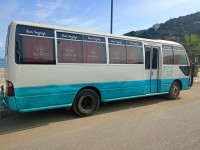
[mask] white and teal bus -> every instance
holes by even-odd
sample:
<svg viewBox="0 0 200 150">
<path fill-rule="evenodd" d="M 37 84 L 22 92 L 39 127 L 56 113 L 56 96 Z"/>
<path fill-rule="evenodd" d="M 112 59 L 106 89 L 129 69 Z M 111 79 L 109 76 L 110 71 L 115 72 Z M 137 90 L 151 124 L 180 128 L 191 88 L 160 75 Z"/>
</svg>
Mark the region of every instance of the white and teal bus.
<svg viewBox="0 0 200 150">
<path fill-rule="evenodd" d="M 6 46 L 5 67 L 5 77 L 6 81 L 5 94 L 2 98 L 5 104 L 11 109 L 20 112 L 25 112 L 49 109 L 65 107 L 71 107 L 76 114 L 82 116 L 87 116 L 92 114 L 98 109 L 100 102 L 105 102 L 129 99 L 148 96 L 165 94 L 170 99 L 176 99 L 179 95 L 180 90 L 186 90 L 190 88 L 190 70 L 188 58 L 185 50 L 183 46 L 175 42 L 160 40 L 155 40 L 116 35 L 90 32 L 54 26 L 18 21 L 12 21 L 8 29 Z"/>
</svg>

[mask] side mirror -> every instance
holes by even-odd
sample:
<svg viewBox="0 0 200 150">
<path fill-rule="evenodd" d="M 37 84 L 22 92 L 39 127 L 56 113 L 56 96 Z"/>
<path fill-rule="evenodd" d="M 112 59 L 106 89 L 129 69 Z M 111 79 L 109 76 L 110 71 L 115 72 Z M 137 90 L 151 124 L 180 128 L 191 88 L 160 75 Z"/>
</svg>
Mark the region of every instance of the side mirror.
<svg viewBox="0 0 200 150">
<path fill-rule="evenodd" d="M 199 61 L 199 57 L 195 57 L 195 63 L 198 63 Z"/>
</svg>

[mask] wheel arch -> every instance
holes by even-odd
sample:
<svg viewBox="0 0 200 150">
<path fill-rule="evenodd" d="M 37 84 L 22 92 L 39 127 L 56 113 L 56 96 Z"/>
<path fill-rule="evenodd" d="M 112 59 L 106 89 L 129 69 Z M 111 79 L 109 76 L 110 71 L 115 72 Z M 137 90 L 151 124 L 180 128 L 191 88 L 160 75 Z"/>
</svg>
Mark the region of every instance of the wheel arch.
<svg viewBox="0 0 200 150">
<path fill-rule="evenodd" d="M 83 90 L 88 89 L 90 89 L 94 91 L 98 94 L 100 100 L 101 102 L 102 95 L 101 97 L 101 93 L 99 89 L 93 86 L 88 86 L 81 88 L 77 93 L 75 97 Z"/>
<path fill-rule="evenodd" d="M 178 82 L 180 86 L 180 90 L 182 90 L 182 81 L 179 79 L 178 79 L 174 80 L 174 81 Z"/>
</svg>

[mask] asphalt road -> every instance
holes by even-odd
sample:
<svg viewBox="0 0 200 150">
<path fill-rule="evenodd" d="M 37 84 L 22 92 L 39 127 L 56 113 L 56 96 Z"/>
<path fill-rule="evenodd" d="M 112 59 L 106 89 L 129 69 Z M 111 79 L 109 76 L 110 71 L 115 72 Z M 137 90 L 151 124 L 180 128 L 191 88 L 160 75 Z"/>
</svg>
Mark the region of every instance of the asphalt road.
<svg viewBox="0 0 200 150">
<path fill-rule="evenodd" d="M 99 111 L 93 116 L 84 118 L 77 117 L 64 109 L 51 110 L 17 114 L 13 114 L 11 117 L 0 119 L 0 150 L 80 150 L 103 150 L 134 150 L 174 150 L 185 149 L 200 150 L 200 83 L 196 83 L 190 90 L 182 91 L 178 100 L 170 101 L 160 96 L 142 98 L 106 103 L 101 104 Z"/>
</svg>

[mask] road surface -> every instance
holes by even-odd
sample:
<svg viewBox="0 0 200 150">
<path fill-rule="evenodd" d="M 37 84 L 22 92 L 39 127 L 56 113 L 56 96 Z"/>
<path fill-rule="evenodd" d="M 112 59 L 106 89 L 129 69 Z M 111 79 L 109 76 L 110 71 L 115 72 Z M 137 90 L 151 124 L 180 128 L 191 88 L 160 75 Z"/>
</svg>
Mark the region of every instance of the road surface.
<svg viewBox="0 0 200 150">
<path fill-rule="evenodd" d="M 200 83 L 196 83 L 190 90 L 182 91 L 178 100 L 170 101 L 160 96 L 142 98 L 106 103 L 101 104 L 99 111 L 93 116 L 84 118 L 77 117 L 64 109 L 51 110 L 35 112 L 14 114 L 11 117 L 0 119 L 0 150 L 80 150 L 131 150 L 135 149 L 140 150 L 172 150 L 185 149 L 200 150 Z"/>
</svg>

